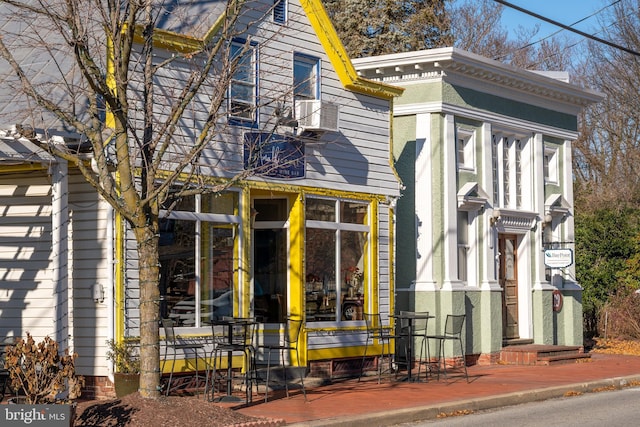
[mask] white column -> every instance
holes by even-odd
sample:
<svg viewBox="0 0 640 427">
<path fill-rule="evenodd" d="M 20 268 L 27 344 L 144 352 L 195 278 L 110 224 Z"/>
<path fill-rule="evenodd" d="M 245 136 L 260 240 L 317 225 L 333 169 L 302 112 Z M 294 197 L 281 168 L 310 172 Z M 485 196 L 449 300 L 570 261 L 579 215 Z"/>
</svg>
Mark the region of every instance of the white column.
<svg viewBox="0 0 640 427">
<path fill-rule="evenodd" d="M 444 251 L 443 255 L 444 263 L 443 289 L 451 289 L 464 286 L 458 277 L 457 260 L 457 165 L 455 130 L 455 121 L 453 115 L 447 114 L 444 119 L 443 163 L 443 172 L 444 176 L 443 185 L 443 228 Z"/>
<path fill-rule="evenodd" d="M 413 286 L 415 290 L 433 290 L 438 288 L 434 278 L 434 272 L 432 252 L 433 248 L 433 227 L 432 220 L 433 216 L 432 203 L 432 162 L 431 119 L 431 114 L 427 113 L 416 114 L 416 132 L 415 191 L 416 230 L 416 247 L 417 251 L 416 268 L 416 280 Z"/>
</svg>

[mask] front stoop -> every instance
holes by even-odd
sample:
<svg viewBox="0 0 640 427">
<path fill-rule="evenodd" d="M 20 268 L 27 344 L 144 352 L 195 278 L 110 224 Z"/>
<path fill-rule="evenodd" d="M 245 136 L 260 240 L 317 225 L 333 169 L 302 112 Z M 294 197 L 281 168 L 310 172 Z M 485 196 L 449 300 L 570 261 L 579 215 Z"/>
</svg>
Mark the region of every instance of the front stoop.
<svg viewBox="0 0 640 427">
<path fill-rule="evenodd" d="M 501 362 L 506 364 L 525 365 L 548 365 L 566 363 L 573 363 L 589 359 L 591 355 L 583 352 L 582 346 L 565 346 L 543 345 L 529 344 L 527 345 L 515 345 L 503 347 L 500 357 Z"/>
</svg>

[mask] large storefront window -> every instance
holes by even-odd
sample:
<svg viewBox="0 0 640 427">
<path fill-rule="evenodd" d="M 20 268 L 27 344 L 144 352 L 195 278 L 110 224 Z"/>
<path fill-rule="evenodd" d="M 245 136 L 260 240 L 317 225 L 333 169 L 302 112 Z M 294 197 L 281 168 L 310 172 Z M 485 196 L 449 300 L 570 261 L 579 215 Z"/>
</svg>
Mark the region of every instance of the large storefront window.
<svg viewBox="0 0 640 427">
<path fill-rule="evenodd" d="M 369 234 L 368 204 L 364 202 L 310 198 L 306 198 L 306 204 L 305 285 L 307 321 L 339 321 L 362 320 L 362 309 L 368 274 L 367 246 Z"/>
<path fill-rule="evenodd" d="M 233 293 L 234 283 L 237 279 L 237 258 L 235 248 L 235 238 L 240 220 L 238 213 L 238 194 L 231 192 L 220 195 L 202 195 L 168 199 L 163 205 L 160 238 L 160 284 L 161 300 L 160 309 L 162 318 L 172 318 L 178 326 L 200 326 L 220 317 L 233 314 Z"/>
</svg>

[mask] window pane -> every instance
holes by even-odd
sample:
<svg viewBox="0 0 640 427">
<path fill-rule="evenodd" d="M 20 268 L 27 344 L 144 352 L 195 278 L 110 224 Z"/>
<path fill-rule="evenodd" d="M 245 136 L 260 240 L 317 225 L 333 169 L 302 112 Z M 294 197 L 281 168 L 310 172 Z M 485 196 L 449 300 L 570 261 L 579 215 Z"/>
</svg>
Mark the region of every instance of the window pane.
<svg viewBox="0 0 640 427">
<path fill-rule="evenodd" d="M 306 207 L 305 212 L 307 220 L 330 221 L 332 222 L 336 221 L 336 202 L 331 200 L 318 199 L 312 198 L 306 198 Z"/>
<path fill-rule="evenodd" d="M 340 232 L 341 239 L 340 244 L 340 254 L 342 274 L 341 296 L 345 297 L 341 299 L 346 303 L 342 307 L 342 320 L 362 320 L 360 313 L 353 311 L 355 307 L 347 307 L 346 302 L 350 301 L 354 301 L 353 298 L 363 295 L 365 279 L 364 251 L 367 238 L 367 234 L 363 232 L 345 231 Z"/>
<path fill-rule="evenodd" d="M 288 218 L 287 205 L 286 199 L 254 199 L 254 208 L 257 212 L 256 213 L 255 221 L 284 221 Z"/>
<path fill-rule="evenodd" d="M 362 224 L 366 224 L 367 204 L 355 202 L 340 202 L 341 214 L 340 218 L 342 223 Z"/>
<path fill-rule="evenodd" d="M 195 298 L 196 286 L 195 263 L 195 222 L 170 219 L 162 219 L 160 226 L 160 245 L 159 249 L 160 267 L 160 287 L 161 299 L 160 303 L 161 317 L 173 319 L 178 326 L 195 326 Z"/>
<path fill-rule="evenodd" d="M 317 89 L 317 73 L 318 61 L 319 60 L 307 57 L 297 56 L 294 59 L 294 97 L 297 99 L 316 99 Z"/>
<path fill-rule="evenodd" d="M 231 215 L 236 214 L 236 209 L 238 205 L 238 193 L 234 192 L 227 192 L 219 194 L 208 194 L 202 195 L 201 210 L 204 213 L 224 214 Z"/>
<path fill-rule="evenodd" d="M 287 244 L 287 236 L 286 229 L 259 229 L 254 231 L 255 240 L 254 263 L 254 313 L 264 322 L 276 322 L 281 323 L 285 322 L 287 314 Z"/>
<path fill-rule="evenodd" d="M 256 71 L 255 50 L 255 46 L 248 46 L 244 43 L 237 42 L 233 42 L 231 46 L 231 60 L 234 65 L 232 78 L 229 88 L 229 111 L 231 116 L 244 119 L 255 120 L 256 98 Z"/>
<path fill-rule="evenodd" d="M 201 316 L 202 322 L 210 322 L 224 316 L 233 316 L 233 308 L 234 258 L 234 235 L 238 235 L 234 231 L 235 226 L 214 224 L 204 222 L 201 226 L 201 253 L 202 257 L 201 270 Z"/>
<path fill-rule="evenodd" d="M 306 313 L 308 321 L 321 320 L 336 320 L 336 281 L 335 277 L 336 265 L 336 232 L 332 230 L 306 228 L 306 283 L 305 287 L 306 293 Z"/>
</svg>

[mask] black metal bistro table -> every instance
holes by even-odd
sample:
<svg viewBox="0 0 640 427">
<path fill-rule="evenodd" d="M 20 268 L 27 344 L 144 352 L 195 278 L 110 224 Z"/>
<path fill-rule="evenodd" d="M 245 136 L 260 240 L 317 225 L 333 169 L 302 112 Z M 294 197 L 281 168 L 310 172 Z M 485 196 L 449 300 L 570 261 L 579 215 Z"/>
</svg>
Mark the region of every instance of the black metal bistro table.
<svg viewBox="0 0 640 427">
<path fill-rule="evenodd" d="M 417 320 L 428 320 L 436 317 L 424 312 L 420 312 L 404 311 L 400 314 L 390 316 L 401 322 L 401 326 L 403 320 L 406 321 L 407 331 L 407 349 L 406 353 L 407 361 L 407 381 L 414 381 L 412 374 L 413 355 L 414 321 Z"/>
<path fill-rule="evenodd" d="M 247 332 L 256 321 L 252 318 L 223 317 L 212 321 L 212 328 L 214 343 L 216 339 L 215 332 L 215 326 L 224 326 L 226 340 L 217 344 L 218 349 L 214 350 L 216 354 L 219 351 L 227 353 L 227 376 L 226 380 L 227 386 L 226 395 L 220 397 L 214 400 L 222 402 L 238 402 L 242 400 L 238 397 L 233 395 L 232 388 L 233 363 L 232 362 L 233 352 L 241 352 L 245 353 L 250 345 L 251 336 L 247 336 Z M 214 372 L 212 376 L 212 387 L 215 387 L 215 371 L 216 361 L 214 355 Z M 239 326 L 242 328 L 243 333 L 240 335 L 234 333 L 235 328 Z M 242 338 L 242 343 L 237 339 Z"/>
</svg>

